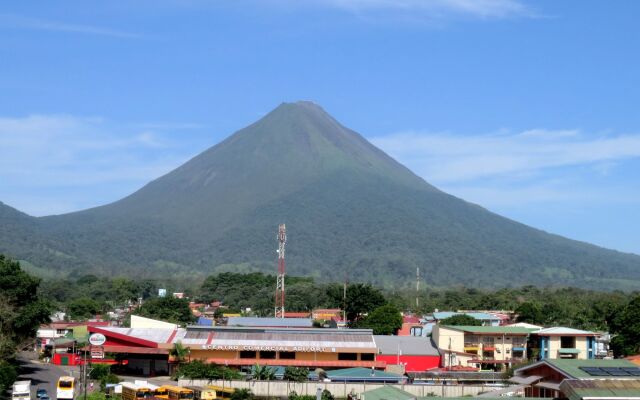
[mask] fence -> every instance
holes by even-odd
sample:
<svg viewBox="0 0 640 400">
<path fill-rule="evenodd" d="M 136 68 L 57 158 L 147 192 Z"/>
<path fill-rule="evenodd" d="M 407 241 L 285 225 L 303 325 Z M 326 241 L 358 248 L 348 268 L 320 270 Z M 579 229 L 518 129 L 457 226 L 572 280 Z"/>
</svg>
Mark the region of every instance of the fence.
<svg viewBox="0 0 640 400">
<path fill-rule="evenodd" d="M 267 381 L 247 381 L 197 380 L 179 379 L 179 386 L 201 386 L 212 385 L 236 388 L 243 388 L 250 389 L 254 395 L 261 397 L 286 397 L 293 391 L 300 395 L 310 395 L 315 396 L 318 388 L 325 389 L 332 393 L 336 398 L 346 398 L 348 394 L 353 393 L 360 395 L 364 392 L 385 386 L 379 383 L 363 383 L 313 382 Z M 453 397 L 473 396 L 483 392 L 499 389 L 499 387 L 484 385 L 427 385 L 405 384 L 385 385 L 395 387 L 420 397 L 430 396 Z"/>
</svg>

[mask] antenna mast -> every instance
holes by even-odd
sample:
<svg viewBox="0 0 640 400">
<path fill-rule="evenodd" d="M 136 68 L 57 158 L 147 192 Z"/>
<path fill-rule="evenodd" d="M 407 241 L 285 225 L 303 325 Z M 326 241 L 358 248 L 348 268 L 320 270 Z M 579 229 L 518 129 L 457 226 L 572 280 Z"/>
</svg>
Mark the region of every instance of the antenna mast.
<svg viewBox="0 0 640 400">
<path fill-rule="evenodd" d="M 275 310 L 274 314 L 276 318 L 284 318 L 285 312 L 285 255 L 286 233 L 285 224 L 279 224 L 278 237 L 278 270 L 276 286 L 275 301 Z"/>
</svg>

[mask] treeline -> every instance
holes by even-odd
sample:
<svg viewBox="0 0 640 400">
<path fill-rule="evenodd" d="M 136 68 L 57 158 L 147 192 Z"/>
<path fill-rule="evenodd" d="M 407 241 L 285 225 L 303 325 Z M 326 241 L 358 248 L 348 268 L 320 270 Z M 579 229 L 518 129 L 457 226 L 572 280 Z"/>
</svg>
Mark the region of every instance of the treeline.
<svg viewBox="0 0 640 400">
<path fill-rule="evenodd" d="M 634 321 L 634 303 L 640 305 L 638 292 L 627 293 L 619 291 L 609 292 L 572 288 L 540 288 L 533 286 L 492 290 L 462 287 L 446 288 L 425 288 L 419 292 L 409 289 L 401 290 L 387 290 L 360 283 L 348 283 L 345 300 L 343 283 L 318 283 L 313 278 L 288 276 L 285 281 L 286 293 L 286 307 L 288 311 L 310 311 L 316 308 L 346 308 L 348 321 L 357 321 L 359 317 L 385 305 L 390 305 L 399 310 L 421 314 L 430 313 L 436 310 L 511 310 L 519 314 L 519 320 L 547 326 L 555 325 L 581 329 L 616 332 L 635 325 L 623 321 Z M 200 283 L 186 284 L 175 281 L 165 283 L 151 280 L 136 281 L 126 278 L 99 278 L 93 275 L 86 275 L 70 280 L 45 281 L 41 286 L 42 295 L 74 318 L 87 318 L 91 313 L 107 311 L 117 305 L 142 298 L 146 304 L 139 312 L 148 316 L 164 316 L 182 323 L 189 322 L 190 316 L 184 313 L 187 302 L 179 302 L 183 306 L 179 312 L 173 303 L 173 312 L 167 312 L 163 301 L 156 299 L 158 287 L 167 287 L 170 294 L 173 290 L 184 292 L 194 301 L 206 303 L 221 301 L 232 310 L 242 310 L 251 309 L 251 314 L 261 316 L 272 316 L 276 276 L 256 272 L 246 274 L 226 272 L 210 276 Z M 620 346 L 627 348 L 626 353 L 639 346 L 631 342 Z M 629 316 L 626 320 L 621 319 L 623 315 Z"/>
</svg>

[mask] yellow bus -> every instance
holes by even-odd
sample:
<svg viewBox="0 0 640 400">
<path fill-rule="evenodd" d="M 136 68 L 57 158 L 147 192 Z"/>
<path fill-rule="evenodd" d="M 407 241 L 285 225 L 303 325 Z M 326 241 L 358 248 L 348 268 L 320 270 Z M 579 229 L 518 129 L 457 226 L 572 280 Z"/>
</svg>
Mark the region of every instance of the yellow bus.
<svg viewBox="0 0 640 400">
<path fill-rule="evenodd" d="M 208 388 L 214 390 L 216 393 L 216 398 L 219 399 L 226 399 L 230 398 L 235 391 L 235 389 L 229 387 L 225 387 L 213 385 L 209 385 Z"/>
<path fill-rule="evenodd" d="M 75 395 L 75 378 L 70 376 L 61 376 L 57 382 L 56 391 L 56 399 L 74 399 Z"/>
<path fill-rule="evenodd" d="M 154 393 L 150 388 L 143 385 L 139 385 L 135 383 L 127 382 L 121 382 L 122 390 L 122 394 L 123 400 L 144 400 L 153 397 Z"/>
<path fill-rule="evenodd" d="M 167 386 L 160 386 L 154 390 L 154 397 L 161 399 L 168 399 L 168 391 Z"/>
<path fill-rule="evenodd" d="M 198 386 L 187 386 L 186 388 L 193 390 L 194 394 L 194 400 L 213 400 L 217 399 L 216 392 L 215 390 L 209 388 L 205 388 Z"/>
<path fill-rule="evenodd" d="M 168 395 L 168 400 L 191 400 L 194 398 L 194 394 L 193 390 L 182 387 L 169 385 L 162 386 L 167 389 Z"/>
</svg>

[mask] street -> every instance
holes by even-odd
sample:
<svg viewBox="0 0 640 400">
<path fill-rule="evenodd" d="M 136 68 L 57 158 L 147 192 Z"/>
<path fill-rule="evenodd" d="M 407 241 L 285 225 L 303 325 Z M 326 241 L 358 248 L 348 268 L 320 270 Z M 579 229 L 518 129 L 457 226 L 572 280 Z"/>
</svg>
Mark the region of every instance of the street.
<svg viewBox="0 0 640 400">
<path fill-rule="evenodd" d="M 32 384 L 32 398 L 35 398 L 36 390 L 41 388 L 45 389 L 52 400 L 56 400 L 56 384 L 59 377 L 65 375 L 69 375 L 78 376 L 77 368 L 72 367 L 64 368 L 50 364 L 42 364 L 38 362 L 34 352 L 21 352 L 18 356 L 20 367 L 20 375 L 18 380 L 31 380 Z"/>
</svg>

